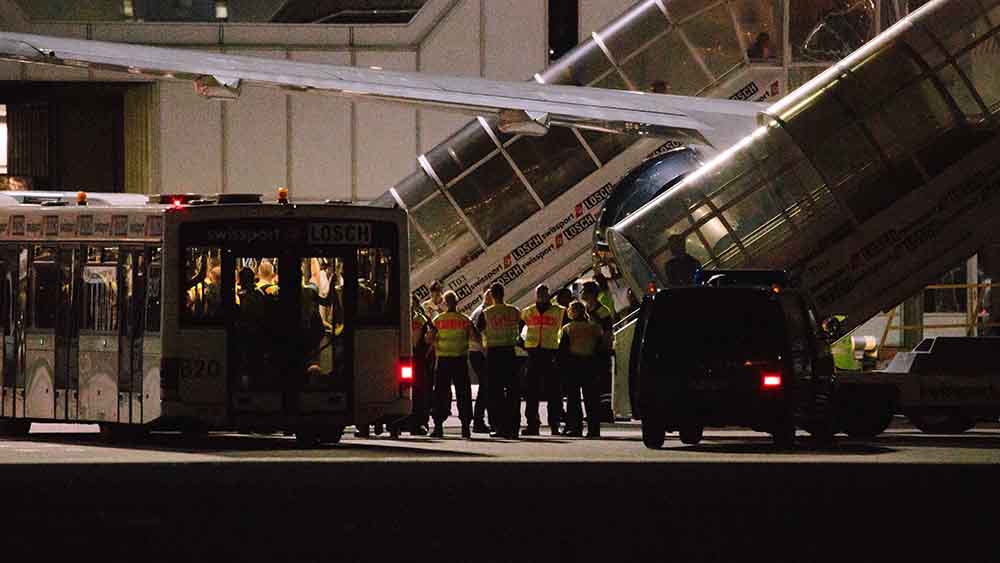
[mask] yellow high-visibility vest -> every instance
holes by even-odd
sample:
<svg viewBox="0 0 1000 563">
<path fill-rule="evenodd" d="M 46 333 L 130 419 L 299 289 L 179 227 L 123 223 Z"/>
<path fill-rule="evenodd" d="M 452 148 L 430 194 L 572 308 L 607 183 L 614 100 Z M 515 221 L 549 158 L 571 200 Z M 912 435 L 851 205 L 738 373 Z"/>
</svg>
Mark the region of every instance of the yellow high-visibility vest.
<svg viewBox="0 0 1000 563">
<path fill-rule="evenodd" d="M 603 335 L 603 329 L 597 324 L 593 322 L 577 321 L 573 321 L 562 328 L 561 333 L 563 339 L 569 339 L 569 350 L 572 356 L 587 357 L 594 356 L 601 342 Z"/>
<path fill-rule="evenodd" d="M 549 350 L 557 350 L 559 346 L 559 336 L 565 311 L 560 305 L 551 305 L 543 312 L 539 311 L 537 304 L 522 309 L 521 316 L 527 327 L 524 346 L 530 349 L 539 348 Z"/>
<path fill-rule="evenodd" d="M 513 347 L 517 343 L 520 315 L 520 311 L 515 307 L 505 304 L 496 304 L 484 310 L 486 325 L 484 344 L 486 348 Z"/>
<path fill-rule="evenodd" d="M 436 330 L 435 339 L 435 349 L 438 357 L 462 357 L 468 353 L 469 336 L 471 321 L 466 315 L 455 312 L 445 312 L 436 316 L 433 321 Z"/>
</svg>

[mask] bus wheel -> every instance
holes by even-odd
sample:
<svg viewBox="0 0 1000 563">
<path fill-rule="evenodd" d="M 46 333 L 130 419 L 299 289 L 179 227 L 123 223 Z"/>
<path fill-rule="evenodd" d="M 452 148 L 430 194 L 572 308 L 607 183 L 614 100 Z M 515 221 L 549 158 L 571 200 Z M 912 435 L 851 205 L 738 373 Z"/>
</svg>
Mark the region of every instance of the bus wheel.
<svg viewBox="0 0 1000 563">
<path fill-rule="evenodd" d="M 663 424 L 648 416 L 642 420 L 642 439 L 645 446 L 651 449 L 661 449 L 665 440 L 665 428 Z"/>
<path fill-rule="evenodd" d="M 148 428 L 136 425 L 108 423 L 102 423 L 100 426 L 100 434 L 103 440 L 108 443 L 127 443 L 140 441 L 148 435 Z"/>
<path fill-rule="evenodd" d="M 0 421 L 0 436 L 7 437 L 23 437 L 29 434 L 31 423 L 24 421 Z"/>
<path fill-rule="evenodd" d="M 345 427 L 343 426 L 336 426 L 324 430 L 320 435 L 319 441 L 323 443 L 339 443 L 343 435 Z"/>
<path fill-rule="evenodd" d="M 685 444 L 692 445 L 698 444 L 703 438 L 703 427 L 699 425 L 693 425 L 680 428 L 680 441 Z"/>
<path fill-rule="evenodd" d="M 912 414 L 907 416 L 911 423 L 921 431 L 925 433 L 934 434 L 959 434 L 971 429 L 975 426 L 976 422 L 974 419 L 957 413 L 950 413 L 948 414 L 932 414 L 922 415 Z"/>
</svg>

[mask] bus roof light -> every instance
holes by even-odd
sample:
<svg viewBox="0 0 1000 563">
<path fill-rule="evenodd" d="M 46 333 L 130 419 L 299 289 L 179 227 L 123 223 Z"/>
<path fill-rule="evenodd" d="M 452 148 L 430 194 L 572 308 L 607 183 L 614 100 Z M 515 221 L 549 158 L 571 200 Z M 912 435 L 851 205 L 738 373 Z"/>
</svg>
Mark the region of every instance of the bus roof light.
<svg viewBox="0 0 1000 563">
<path fill-rule="evenodd" d="M 289 204 L 288 197 L 289 192 L 287 187 L 279 187 L 277 191 L 277 202 L 280 204 L 285 205 Z"/>
<path fill-rule="evenodd" d="M 87 193 L 84 191 L 78 191 L 76 195 L 77 204 L 81 206 L 87 206 Z"/>
</svg>

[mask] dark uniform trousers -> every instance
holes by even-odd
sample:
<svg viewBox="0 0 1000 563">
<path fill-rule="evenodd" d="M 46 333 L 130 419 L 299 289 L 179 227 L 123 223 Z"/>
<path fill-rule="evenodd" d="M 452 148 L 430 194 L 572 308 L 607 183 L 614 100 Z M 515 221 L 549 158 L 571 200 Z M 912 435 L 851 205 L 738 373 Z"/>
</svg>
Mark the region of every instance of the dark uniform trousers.
<svg viewBox="0 0 1000 563">
<path fill-rule="evenodd" d="M 544 392 L 547 403 L 548 425 L 553 428 L 557 428 L 563 419 L 562 388 L 559 371 L 555 367 L 556 350 L 538 348 L 528 349 L 528 363 L 525 381 L 525 416 L 528 428 L 537 429 L 540 425 L 539 408 L 540 398 Z"/>
<path fill-rule="evenodd" d="M 515 370 L 515 352 L 514 347 L 498 347 L 488 349 L 486 356 L 487 372 L 489 380 L 490 406 L 490 417 L 494 430 L 502 434 L 516 434 L 520 419 L 520 406 L 519 387 Z"/>
<path fill-rule="evenodd" d="M 587 427 L 588 433 L 599 433 L 601 401 L 601 387 L 600 368 L 602 364 L 600 357 L 596 355 L 588 357 L 567 355 L 565 363 L 565 375 L 567 387 L 567 431 L 574 432 L 582 430 L 583 416 L 581 409 L 581 391 L 583 396 L 586 411 Z"/>
<path fill-rule="evenodd" d="M 413 430 L 420 426 L 427 426 L 429 415 L 433 383 L 432 378 L 433 371 L 429 369 L 430 360 L 428 358 L 429 349 L 426 345 L 415 348 L 413 361 L 414 375 L 414 380 L 412 388 L 412 408 L 411 415 L 405 420 L 409 430 Z"/>
<path fill-rule="evenodd" d="M 474 413 L 473 420 L 478 423 L 486 425 L 487 410 L 489 398 L 488 376 L 486 366 L 486 358 L 484 353 L 477 350 L 471 350 L 469 353 L 469 362 L 477 377 L 479 386 L 475 402 Z"/>
<path fill-rule="evenodd" d="M 472 420 L 473 413 L 471 395 L 471 385 L 466 357 L 442 357 L 438 356 L 434 384 L 434 401 L 433 418 L 436 424 L 441 424 L 451 415 L 451 402 L 452 398 L 451 389 L 453 383 L 457 398 L 459 417 L 463 424 L 468 423 Z"/>
</svg>

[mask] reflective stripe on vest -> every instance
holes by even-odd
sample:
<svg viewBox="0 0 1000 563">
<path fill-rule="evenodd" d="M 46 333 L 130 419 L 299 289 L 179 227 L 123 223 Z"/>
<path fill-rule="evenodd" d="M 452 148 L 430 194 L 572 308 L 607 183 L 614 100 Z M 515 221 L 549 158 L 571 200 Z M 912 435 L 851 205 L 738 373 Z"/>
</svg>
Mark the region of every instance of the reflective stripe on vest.
<svg viewBox="0 0 1000 563">
<path fill-rule="evenodd" d="M 596 352 L 603 336 L 603 330 L 600 326 L 592 322 L 574 321 L 562 328 L 562 338 L 569 338 L 569 351 L 573 356 L 588 357 L 593 356 Z"/>
<path fill-rule="evenodd" d="M 485 348 L 512 347 L 516 345 L 518 336 L 518 327 L 520 319 L 520 311 L 514 307 L 504 304 L 498 304 L 485 309 L 484 314 L 486 322 L 485 339 Z"/>
<path fill-rule="evenodd" d="M 435 343 L 435 349 L 438 357 L 461 357 L 468 353 L 469 333 L 471 322 L 467 316 L 459 313 L 446 312 L 436 316 L 433 322 L 436 330 Z"/>
<path fill-rule="evenodd" d="M 526 348 L 539 348 L 550 350 L 556 350 L 559 346 L 559 337 L 564 312 L 563 308 L 557 305 L 550 305 L 543 313 L 539 311 L 537 305 L 533 305 L 522 310 L 522 317 L 527 327 L 524 344 Z"/>
</svg>

